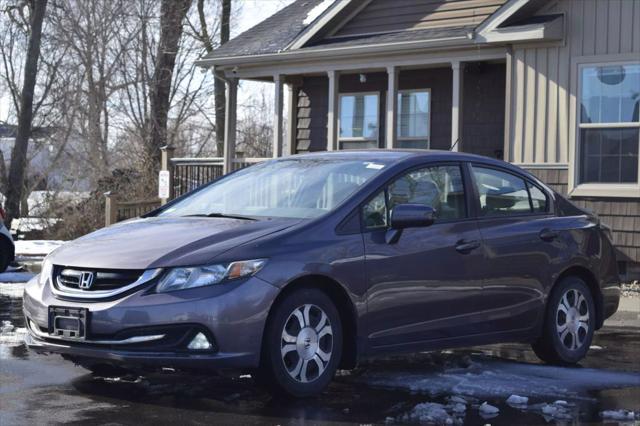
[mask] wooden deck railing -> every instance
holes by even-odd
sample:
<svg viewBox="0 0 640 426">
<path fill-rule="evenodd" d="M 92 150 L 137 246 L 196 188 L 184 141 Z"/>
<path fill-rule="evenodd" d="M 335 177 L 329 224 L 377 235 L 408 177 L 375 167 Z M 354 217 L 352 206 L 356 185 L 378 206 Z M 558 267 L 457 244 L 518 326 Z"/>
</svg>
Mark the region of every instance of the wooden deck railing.
<svg viewBox="0 0 640 426">
<path fill-rule="evenodd" d="M 117 194 L 111 193 L 106 193 L 105 196 L 106 200 L 105 205 L 105 226 L 107 226 L 125 220 L 141 216 L 161 206 L 161 202 L 160 199 L 154 199 L 131 201 L 118 201 Z"/>
<path fill-rule="evenodd" d="M 175 198 L 223 176 L 223 158 L 218 157 L 204 158 L 172 158 L 172 148 L 163 148 L 162 169 L 170 172 L 169 200 Z M 141 216 L 161 206 L 165 200 L 157 198 L 153 199 L 128 201 L 120 201 L 115 193 L 105 193 L 105 225 L 107 226 L 120 221 Z M 238 158 L 233 160 L 233 171 L 238 170 L 266 160 L 268 158 Z"/>
</svg>

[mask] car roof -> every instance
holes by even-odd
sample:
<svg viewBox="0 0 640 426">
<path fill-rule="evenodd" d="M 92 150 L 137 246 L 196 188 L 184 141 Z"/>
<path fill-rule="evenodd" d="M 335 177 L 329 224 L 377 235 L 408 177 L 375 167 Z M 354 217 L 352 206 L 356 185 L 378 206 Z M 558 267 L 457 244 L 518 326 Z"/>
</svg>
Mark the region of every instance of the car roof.
<svg viewBox="0 0 640 426">
<path fill-rule="evenodd" d="M 486 163 L 516 169 L 516 167 L 503 161 L 474 154 L 447 151 L 443 150 L 405 149 L 368 149 L 364 150 L 321 151 L 295 155 L 287 158 L 316 159 L 325 159 L 338 158 L 346 160 L 353 160 L 376 161 L 384 160 L 392 162 L 422 158 L 426 160 L 453 161 L 469 161 Z"/>
<path fill-rule="evenodd" d="M 296 158 L 305 159 L 328 159 L 337 158 L 345 160 L 368 161 L 374 162 L 379 161 L 385 161 L 389 163 L 399 164 L 415 160 L 436 161 L 462 161 L 473 162 L 503 168 L 527 177 L 546 187 L 539 179 L 528 171 L 517 166 L 501 160 L 474 154 L 448 151 L 444 150 L 404 149 L 368 149 L 364 150 L 355 150 L 321 151 L 294 155 L 286 158 L 292 159 Z"/>
</svg>

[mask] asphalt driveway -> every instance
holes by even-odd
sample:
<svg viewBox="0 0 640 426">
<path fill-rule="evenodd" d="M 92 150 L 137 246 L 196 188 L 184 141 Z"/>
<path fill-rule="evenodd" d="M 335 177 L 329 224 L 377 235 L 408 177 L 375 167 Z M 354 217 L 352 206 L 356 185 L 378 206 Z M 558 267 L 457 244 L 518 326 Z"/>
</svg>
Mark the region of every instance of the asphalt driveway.
<svg viewBox="0 0 640 426">
<path fill-rule="evenodd" d="M 372 424 L 376 423 L 433 424 L 546 424 L 550 421 L 596 423 L 613 421 L 633 424 L 640 415 L 640 328 L 607 326 L 597 334 L 589 355 L 578 368 L 564 368 L 541 365 L 526 345 L 499 345 L 392 358 L 366 363 L 354 372 L 343 372 L 320 398 L 296 401 L 273 398 L 256 388 L 250 376 L 211 377 L 176 374 L 155 375 L 143 378 L 119 377 L 105 379 L 92 377 L 87 371 L 62 360 L 59 356 L 45 356 L 29 353 L 22 342 L 24 324 L 21 315 L 21 284 L 0 283 L 0 319 L 3 323 L 0 335 L 0 425 L 73 423 L 92 424 L 163 424 L 172 423 L 195 424 Z"/>
</svg>

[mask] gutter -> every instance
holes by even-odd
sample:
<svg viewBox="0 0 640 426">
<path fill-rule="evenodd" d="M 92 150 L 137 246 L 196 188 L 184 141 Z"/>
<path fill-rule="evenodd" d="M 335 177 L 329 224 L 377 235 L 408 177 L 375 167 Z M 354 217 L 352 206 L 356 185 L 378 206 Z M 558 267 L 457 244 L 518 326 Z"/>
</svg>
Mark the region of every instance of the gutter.
<svg viewBox="0 0 640 426">
<path fill-rule="evenodd" d="M 276 53 L 253 55 L 233 56 L 214 58 L 204 58 L 196 61 L 195 64 L 202 67 L 221 66 L 258 65 L 269 63 L 275 63 L 285 60 L 307 60 L 329 58 L 364 56 L 374 54 L 390 52 L 398 53 L 404 50 L 428 49 L 446 47 L 472 47 L 476 45 L 473 39 L 473 33 L 466 35 L 427 40 L 406 41 L 378 44 L 372 44 L 341 47 L 309 50 L 293 50 Z"/>
</svg>

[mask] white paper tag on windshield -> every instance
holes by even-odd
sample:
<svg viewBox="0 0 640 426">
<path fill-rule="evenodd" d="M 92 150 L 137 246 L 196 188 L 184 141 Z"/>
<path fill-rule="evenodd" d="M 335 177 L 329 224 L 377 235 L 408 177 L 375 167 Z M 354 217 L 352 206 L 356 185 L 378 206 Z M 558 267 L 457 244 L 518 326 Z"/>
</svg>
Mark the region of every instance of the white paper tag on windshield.
<svg viewBox="0 0 640 426">
<path fill-rule="evenodd" d="M 370 162 L 366 162 L 366 168 L 370 169 L 374 169 L 379 170 L 384 168 L 385 166 L 382 164 L 374 163 Z"/>
</svg>

